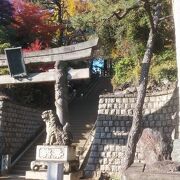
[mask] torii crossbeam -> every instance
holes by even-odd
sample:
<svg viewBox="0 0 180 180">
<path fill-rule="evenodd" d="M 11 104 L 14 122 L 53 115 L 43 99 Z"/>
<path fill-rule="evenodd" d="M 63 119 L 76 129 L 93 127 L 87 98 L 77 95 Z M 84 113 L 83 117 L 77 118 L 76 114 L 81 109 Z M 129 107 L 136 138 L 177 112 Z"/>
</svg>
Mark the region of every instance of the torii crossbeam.
<svg viewBox="0 0 180 180">
<path fill-rule="evenodd" d="M 50 49 L 33 52 L 24 53 L 23 58 L 24 56 L 24 61 L 26 65 L 30 64 L 45 63 L 54 63 L 57 61 L 85 61 L 91 59 L 93 51 L 97 46 L 98 42 L 98 39 L 93 39 L 95 40 L 91 40 L 73 45 Z M 15 79 L 9 75 L 1 75 L 0 78 L 0 85 L 12 84 L 27 83 L 31 83 L 50 82 L 54 82 L 55 80 L 55 75 L 53 70 L 50 71 L 38 73 L 31 73 L 25 78 L 19 78 Z M 69 80 L 78 79 L 84 79 L 89 78 L 89 70 L 88 68 L 85 68 L 81 69 L 71 69 L 68 73 L 68 78 Z M 7 60 L 5 55 L 0 55 L 0 67 L 4 67 L 8 66 Z"/>
</svg>

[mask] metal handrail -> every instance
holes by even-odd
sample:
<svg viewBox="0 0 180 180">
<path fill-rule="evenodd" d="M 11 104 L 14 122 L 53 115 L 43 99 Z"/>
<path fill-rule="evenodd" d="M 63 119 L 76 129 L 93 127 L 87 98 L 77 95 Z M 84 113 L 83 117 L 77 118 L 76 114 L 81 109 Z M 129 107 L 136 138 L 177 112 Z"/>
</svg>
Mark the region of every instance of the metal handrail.
<svg viewBox="0 0 180 180">
<path fill-rule="evenodd" d="M 13 162 L 11 162 L 11 167 L 13 167 L 22 156 L 30 149 L 39 138 L 41 135 L 42 137 L 42 135 L 45 131 L 45 127 L 35 138 L 27 147 L 23 150 Z"/>
<path fill-rule="evenodd" d="M 83 161 L 81 163 L 80 161 L 79 169 L 81 169 L 83 165 L 85 159 L 84 155 L 86 152 L 86 155 L 91 146 L 91 144 L 86 148 L 85 148 L 88 142 L 89 143 L 91 139 L 90 137 L 94 137 L 93 133 L 95 129 L 96 125 L 96 122 L 95 122 L 93 127 L 90 132 L 87 138 L 85 143 L 84 144 L 82 148 L 83 151 L 81 152 L 80 156 L 84 157 Z"/>
<path fill-rule="evenodd" d="M 83 146 L 83 148 L 84 150 L 87 143 L 88 142 L 89 142 L 90 137 L 93 136 L 94 138 L 93 132 L 95 129 L 97 120 L 96 120 L 90 132 L 89 133 L 88 137 L 87 137 L 86 141 Z M 83 150 L 83 152 L 84 152 L 84 151 Z"/>
</svg>

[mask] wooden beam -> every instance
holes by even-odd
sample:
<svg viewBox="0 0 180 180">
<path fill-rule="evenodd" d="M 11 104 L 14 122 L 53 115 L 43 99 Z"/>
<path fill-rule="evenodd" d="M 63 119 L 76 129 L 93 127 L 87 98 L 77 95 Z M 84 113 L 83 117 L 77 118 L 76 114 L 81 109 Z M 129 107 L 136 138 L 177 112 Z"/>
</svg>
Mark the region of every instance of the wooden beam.
<svg viewBox="0 0 180 180">
<path fill-rule="evenodd" d="M 29 74 L 26 78 L 22 78 L 16 79 L 13 78 L 9 75 L 1 75 L 0 78 L 0 85 L 14 84 L 31 83 L 51 82 L 55 82 L 55 72 L 56 71 L 52 70 L 51 71 L 39 73 L 33 73 Z M 68 80 L 86 79 L 90 77 L 89 68 L 79 69 L 73 69 L 71 68 L 68 72 Z"/>
<path fill-rule="evenodd" d="M 44 55 L 30 56 L 24 56 L 24 58 L 25 64 L 38 63 L 47 63 L 54 62 L 58 60 L 65 61 L 70 61 L 77 60 L 75 61 L 82 60 L 87 60 L 91 58 L 92 56 L 92 48 L 88 48 L 90 49 L 86 49 L 63 54 L 48 54 Z M 5 56 L 0 55 L 0 67 L 8 66 L 7 61 Z"/>
</svg>

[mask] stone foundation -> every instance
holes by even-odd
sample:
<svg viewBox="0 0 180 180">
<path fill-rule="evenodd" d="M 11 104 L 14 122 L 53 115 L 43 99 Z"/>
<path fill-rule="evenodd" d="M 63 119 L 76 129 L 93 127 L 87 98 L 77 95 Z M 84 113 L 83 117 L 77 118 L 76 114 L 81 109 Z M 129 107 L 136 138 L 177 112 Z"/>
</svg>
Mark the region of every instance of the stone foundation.
<svg viewBox="0 0 180 180">
<path fill-rule="evenodd" d="M 97 117 L 95 137 L 92 145 L 89 157 L 88 162 L 85 168 L 85 176 L 90 177 L 95 176 L 99 176 L 101 172 L 115 173 L 119 172 L 122 158 L 124 154 L 126 144 L 128 135 L 132 122 L 133 110 L 135 106 L 136 97 L 132 95 L 126 95 L 120 96 L 111 94 L 109 95 L 101 95 L 99 101 L 98 117 Z M 144 105 L 143 116 L 143 128 L 148 127 L 153 128 L 161 132 L 165 136 L 170 139 L 173 131 L 175 129 L 177 118 L 176 113 L 178 109 L 178 101 L 177 90 L 173 91 L 169 91 L 153 94 L 147 94 Z M 143 158 L 139 148 L 137 148 L 136 157 L 136 162 L 142 162 Z"/>
<path fill-rule="evenodd" d="M 10 154 L 12 157 L 16 155 L 21 149 L 37 132 L 37 131 L 43 124 L 41 117 L 41 112 L 37 110 L 14 104 L 12 102 L 5 100 L 0 100 L 0 156 L 3 154 Z"/>
</svg>

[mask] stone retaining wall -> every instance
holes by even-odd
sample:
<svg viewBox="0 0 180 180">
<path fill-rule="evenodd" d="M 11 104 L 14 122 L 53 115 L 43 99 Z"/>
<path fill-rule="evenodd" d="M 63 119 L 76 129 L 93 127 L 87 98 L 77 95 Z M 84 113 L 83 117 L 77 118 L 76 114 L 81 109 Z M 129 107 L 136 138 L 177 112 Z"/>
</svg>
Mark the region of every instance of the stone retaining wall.
<svg viewBox="0 0 180 180">
<path fill-rule="evenodd" d="M 128 133 L 130 129 L 132 121 L 133 110 L 135 106 L 136 98 L 132 95 L 125 95 L 121 96 L 110 94 L 112 95 L 101 95 L 99 101 L 98 115 L 96 123 L 96 129 L 94 141 L 93 141 L 89 157 L 88 162 L 85 168 L 85 176 L 90 177 L 95 176 L 99 176 L 100 172 L 116 173 L 120 170 L 121 160 L 124 153 L 127 140 Z M 178 100 L 177 91 L 168 91 L 151 95 L 147 94 L 144 105 L 143 115 L 143 127 L 147 127 L 154 128 L 161 132 L 165 137 L 171 138 L 172 131 L 175 129 L 177 119 L 176 114 L 178 106 Z M 136 157 L 136 161 L 142 161 L 142 154 L 139 148 L 137 148 Z"/>
<path fill-rule="evenodd" d="M 6 101 L 0 100 L 0 156 L 3 154 L 11 154 L 12 156 L 16 155 L 23 146 L 34 136 L 37 131 L 42 125 L 43 123 L 40 116 L 41 112 L 37 110 L 18 105 L 16 105 L 9 101 Z"/>
</svg>

